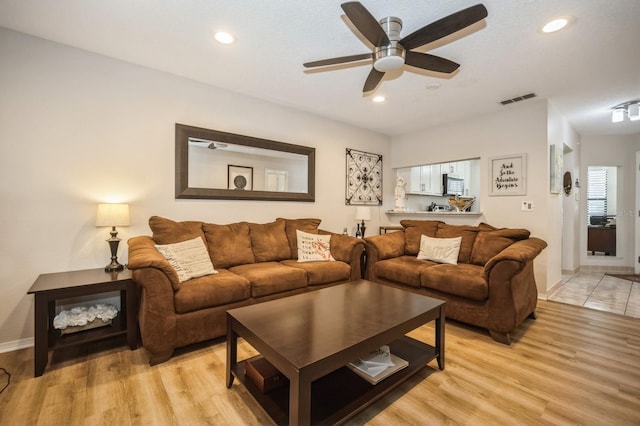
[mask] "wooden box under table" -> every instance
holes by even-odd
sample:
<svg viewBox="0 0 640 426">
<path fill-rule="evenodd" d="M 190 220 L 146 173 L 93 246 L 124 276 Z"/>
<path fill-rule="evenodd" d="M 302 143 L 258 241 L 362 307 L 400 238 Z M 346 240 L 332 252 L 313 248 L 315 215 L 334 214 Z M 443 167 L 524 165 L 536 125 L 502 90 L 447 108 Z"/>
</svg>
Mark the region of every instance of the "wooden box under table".
<svg viewBox="0 0 640 426">
<path fill-rule="evenodd" d="M 257 358 L 250 361 L 247 361 L 245 365 L 245 373 L 246 377 L 249 377 L 262 393 L 266 393 L 274 389 L 284 386 L 288 384 L 288 379 L 270 363 L 265 358 Z"/>
</svg>

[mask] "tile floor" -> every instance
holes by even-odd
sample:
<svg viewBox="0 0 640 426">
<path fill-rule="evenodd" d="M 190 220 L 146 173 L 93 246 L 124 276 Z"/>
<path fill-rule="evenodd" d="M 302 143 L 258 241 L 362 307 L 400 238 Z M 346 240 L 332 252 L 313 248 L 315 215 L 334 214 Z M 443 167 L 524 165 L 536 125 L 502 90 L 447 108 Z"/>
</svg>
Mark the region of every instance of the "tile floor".
<svg viewBox="0 0 640 426">
<path fill-rule="evenodd" d="M 548 300 L 570 304 L 598 310 L 611 312 L 640 319 L 640 283 L 617 278 L 600 273 L 588 272 L 582 272 L 572 276 L 568 275 L 562 277 L 563 285 L 550 296 Z"/>
</svg>

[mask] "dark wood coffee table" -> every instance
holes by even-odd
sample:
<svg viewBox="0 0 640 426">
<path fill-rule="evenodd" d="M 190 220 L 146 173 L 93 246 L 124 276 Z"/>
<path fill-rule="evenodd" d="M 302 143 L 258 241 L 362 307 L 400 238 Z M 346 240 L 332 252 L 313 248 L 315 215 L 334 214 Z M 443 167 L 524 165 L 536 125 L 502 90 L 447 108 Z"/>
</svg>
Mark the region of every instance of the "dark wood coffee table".
<svg viewBox="0 0 640 426">
<path fill-rule="evenodd" d="M 231 388 L 235 376 L 277 424 L 303 425 L 342 423 L 368 406 L 424 367 L 435 358 L 441 371 L 445 367 L 444 344 L 444 301 L 363 280 L 315 291 L 227 311 L 227 387 Z M 262 394 L 250 379 L 245 378 L 245 361 L 237 362 L 237 337 L 243 338 L 289 379 L 289 386 Z M 345 365 L 381 346 L 389 344 L 391 352 L 409 362 L 409 366 L 397 372 L 373 386 L 348 369 Z M 436 321 L 434 347 L 405 336 L 409 332 L 432 320 Z"/>
</svg>

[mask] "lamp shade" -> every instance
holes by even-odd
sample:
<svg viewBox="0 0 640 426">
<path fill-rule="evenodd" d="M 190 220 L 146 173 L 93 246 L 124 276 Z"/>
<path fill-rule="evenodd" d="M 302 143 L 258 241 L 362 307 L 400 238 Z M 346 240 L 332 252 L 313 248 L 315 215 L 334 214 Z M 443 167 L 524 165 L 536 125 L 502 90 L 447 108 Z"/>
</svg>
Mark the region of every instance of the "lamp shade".
<svg viewBox="0 0 640 426">
<path fill-rule="evenodd" d="M 362 220 L 367 221 L 371 220 L 371 215 L 370 208 L 368 207 L 357 207 L 356 212 L 355 219 L 358 220 Z"/>
<path fill-rule="evenodd" d="M 130 222 L 129 215 L 129 204 L 98 204 L 96 220 L 96 227 L 109 226 L 129 226 Z"/>
</svg>

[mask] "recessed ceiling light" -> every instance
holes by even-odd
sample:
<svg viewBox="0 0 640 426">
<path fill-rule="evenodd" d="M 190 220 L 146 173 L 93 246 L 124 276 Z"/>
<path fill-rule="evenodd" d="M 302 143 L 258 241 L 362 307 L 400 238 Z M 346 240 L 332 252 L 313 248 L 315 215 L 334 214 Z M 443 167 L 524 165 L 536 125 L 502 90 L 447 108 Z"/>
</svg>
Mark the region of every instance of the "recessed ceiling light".
<svg viewBox="0 0 640 426">
<path fill-rule="evenodd" d="M 569 18 L 563 17 L 561 18 L 557 18 L 550 21 L 542 27 L 542 32 L 546 33 L 550 33 L 558 31 L 566 27 L 569 22 Z"/>
<path fill-rule="evenodd" d="M 426 85 L 426 87 L 427 90 L 436 90 L 440 88 L 441 87 L 441 83 L 436 82 L 432 82 Z"/>
<path fill-rule="evenodd" d="M 379 95 L 372 98 L 372 102 L 377 103 L 381 103 L 385 101 L 387 99 L 384 97 L 385 96 Z"/>
<path fill-rule="evenodd" d="M 220 31 L 215 33 L 214 37 L 219 43 L 226 44 L 230 44 L 234 42 L 235 41 L 234 37 L 230 34 L 229 33 Z"/>
</svg>

